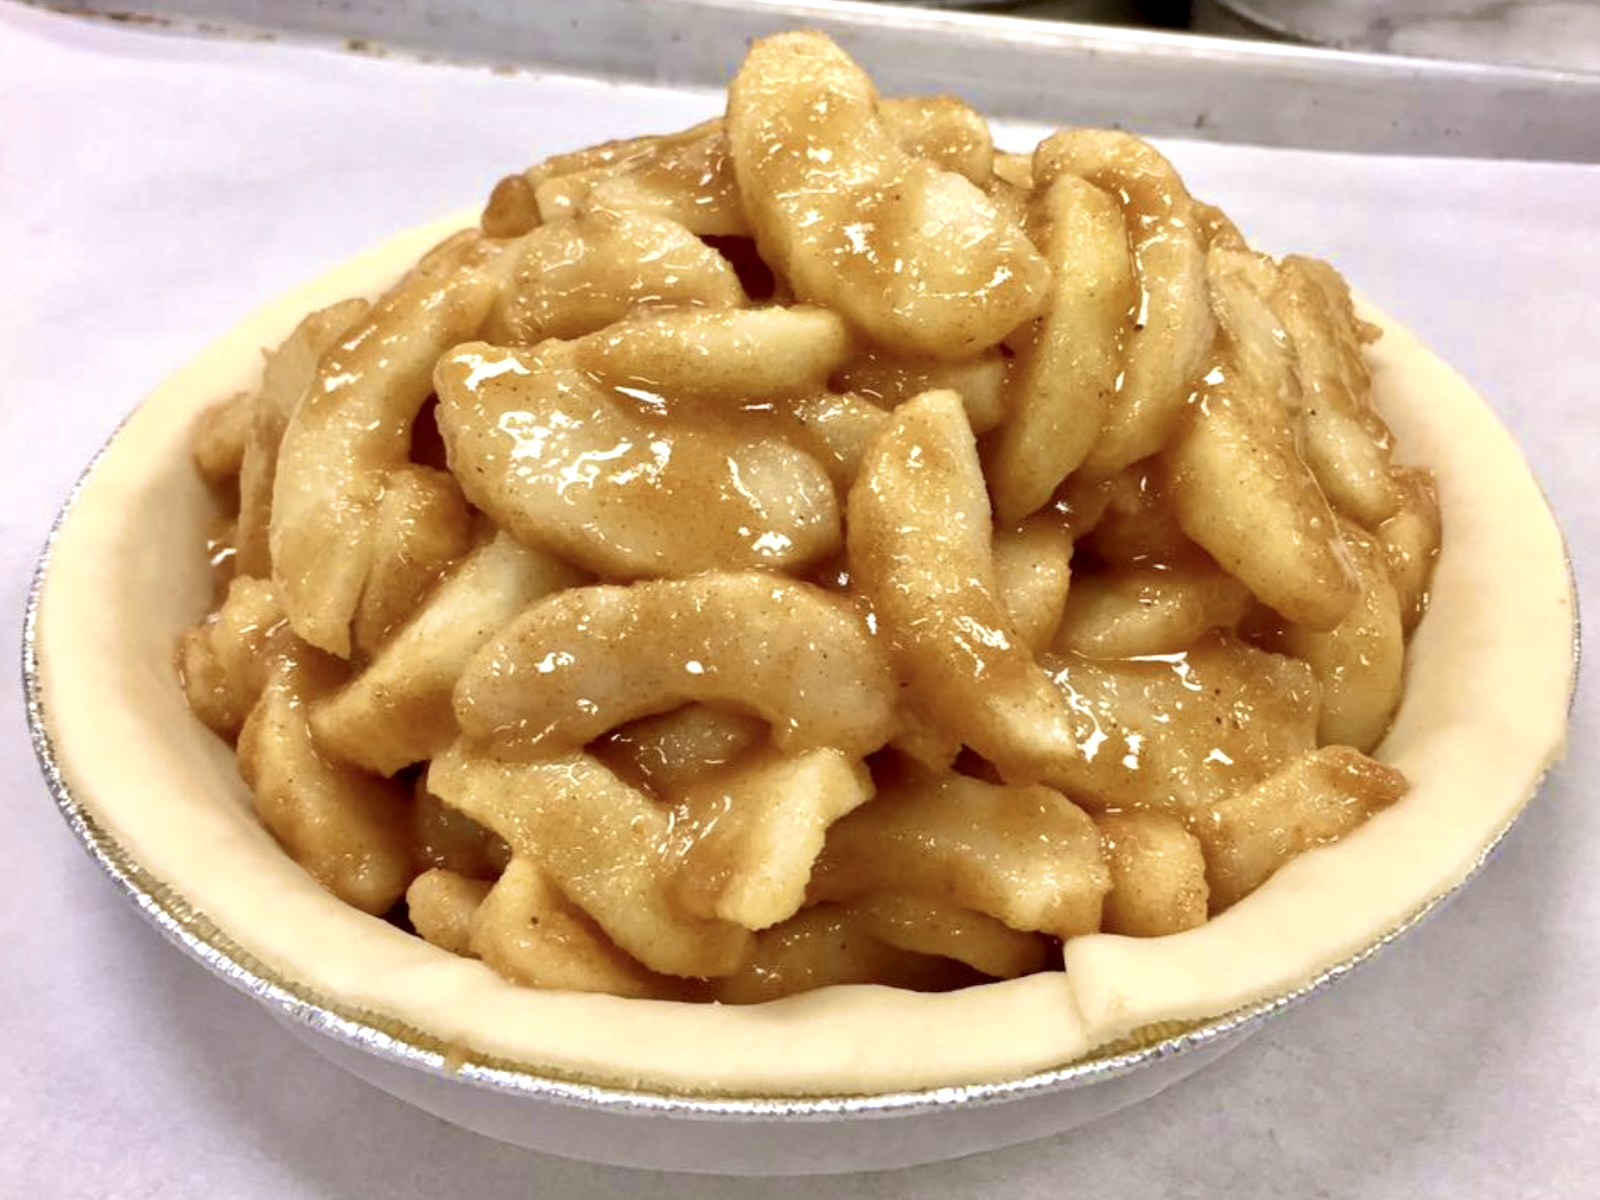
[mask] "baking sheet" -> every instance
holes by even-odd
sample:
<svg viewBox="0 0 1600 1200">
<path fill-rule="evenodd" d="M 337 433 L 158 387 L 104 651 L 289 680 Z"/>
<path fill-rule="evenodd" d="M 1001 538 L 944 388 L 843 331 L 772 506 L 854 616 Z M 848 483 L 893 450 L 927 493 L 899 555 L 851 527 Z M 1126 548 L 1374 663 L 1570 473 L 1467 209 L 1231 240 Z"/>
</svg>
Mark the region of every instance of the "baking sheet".
<svg viewBox="0 0 1600 1200">
<path fill-rule="evenodd" d="M 395 49 L 477 63 L 572 72 L 622 81 L 719 87 L 753 38 L 787 28 L 823 28 L 859 57 L 873 61 L 876 80 L 887 92 L 958 92 L 990 115 L 1104 126 L 1132 125 L 1148 133 L 1263 145 L 1384 153 L 1600 161 L 1600 75 L 1333 51 L 1281 43 L 1243 40 L 846 0 L 587 0 L 583 3 L 507 3 L 491 0 L 53 0 L 63 8 L 142 19 L 181 30 L 305 38 L 380 53 Z"/>
<path fill-rule="evenodd" d="M 603 137 L 688 124 L 720 106 L 712 92 L 651 89 L 546 75 L 512 77 L 270 45 L 195 40 L 93 24 L 0 3 L 0 442 L 0 640 L 15 647 L 28 567 L 70 480 L 136 396 L 261 300 L 394 231 L 473 200 L 500 174 L 541 153 Z M 776 1182 L 762 1189 L 774 1197 L 1097 1195 L 1438 1197 L 1587 1195 L 1600 1168 L 1600 1026 L 1600 898 L 1591 880 L 1600 849 L 1600 710 L 1591 687 L 1579 692 L 1572 756 L 1471 891 L 1402 946 L 1167 1095 L 1094 1128 L 1018 1149 L 893 1176 Z M 9 853 L 0 877 L 1 1196 L 605 1196 L 640 1187 L 665 1200 L 748 1195 L 739 1182 L 633 1175 L 530 1155 L 464 1134 L 365 1087 L 289 1039 L 270 1018 L 158 940 L 69 837 L 34 770 L 14 682 L 0 694 L 0 781 Z M 1475 381 L 1522 440 L 1571 539 L 1582 599 L 1600 605 L 1600 511 L 1593 502 L 1593 448 L 1600 439 L 1591 360 L 1599 342 L 1600 168 L 1278 152 L 1177 141 L 1164 144 L 1198 193 L 1224 205 L 1262 245 L 1324 254 Z M 1007 125 L 1002 139 L 1021 145 L 1040 130 Z"/>
</svg>

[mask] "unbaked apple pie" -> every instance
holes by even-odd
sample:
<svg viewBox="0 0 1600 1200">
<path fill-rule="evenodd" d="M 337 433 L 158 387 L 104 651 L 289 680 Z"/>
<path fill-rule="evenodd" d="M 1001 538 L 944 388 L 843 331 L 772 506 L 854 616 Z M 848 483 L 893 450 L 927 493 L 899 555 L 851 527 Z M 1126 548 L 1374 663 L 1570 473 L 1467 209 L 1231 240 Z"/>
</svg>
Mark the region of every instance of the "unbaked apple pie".
<svg viewBox="0 0 1600 1200">
<path fill-rule="evenodd" d="M 336 897 L 529 987 L 744 1004 L 846 982 L 940 991 L 1061 968 L 1063 944 L 1099 932 L 1158 939 L 1196 928 L 1247 897 L 1293 858 L 1335 841 L 1407 794 L 1407 777 L 1374 757 L 1405 690 L 1408 634 L 1424 619 L 1442 520 L 1428 466 L 1400 461 L 1373 393 L 1367 350 L 1378 336 L 1327 263 L 1258 252 L 1147 143 L 1119 131 L 1064 129 L 1025 155 L 996 152 L 984 119 L 952 97 L 886 99 L 828 38 L 801 32 L 757 42 L 731 85 L 725 116 L 685 131 L 561 154 L 498 183 L 477 227 L 437 244 L 376 300 L 350 299 L 311 312 L 267 358 L 261 383 L 206 412 L 194 456 L 232 514 L 211 545 L 221 590 L 214 612 L 181 639 L 181 674 L 193 711 L 235 747 L 260 819 L 290 855 Z"/>
</svg>

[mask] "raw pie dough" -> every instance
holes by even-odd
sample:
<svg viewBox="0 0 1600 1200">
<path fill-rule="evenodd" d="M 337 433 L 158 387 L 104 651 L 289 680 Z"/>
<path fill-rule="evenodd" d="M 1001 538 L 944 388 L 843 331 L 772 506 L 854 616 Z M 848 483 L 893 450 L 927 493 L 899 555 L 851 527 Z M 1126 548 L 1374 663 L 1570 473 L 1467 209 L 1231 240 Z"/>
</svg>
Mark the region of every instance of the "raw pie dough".
<svg viewBox="0 0 1600 1200">
<path fill-rule="evenodd" d="M 405 233 L 259 311 L 156 389 L 100 458 L 58 533 L 40 600 L 37 634 L 47 726 L 67 787 L 132 861 L 223 931 L 222 947 L 295 994 L 424 1046 L 545 1075 L 657 1091 L 737 1096 L 848 1095 L 1004 1080 L 1071 1063 L 1152 1024 L 1209 1018 L 1298 988 L 1367 947 L 1464 879 L 1561 752 L 1574 669 L 1573 595 L 1561 537 L 1515 443 L 1469 386 L 1390 319 L 1363 309 L 1385 332 L 1370 354 L 1377 400 L 1405 460 L 1427 463 L 1436 474 L 1445 531 L 1428 613 L 1408 646 L 1406 697 L 1378 757 L 1406 773 L 1411 793 L 1334 844 L 1299 855 L 1248 898 L 1192 931 L 1150 940 L 1095 933 L 1067 943 L 1065 969 L 950 993 L 924 994 L 877 986 L 832 987 L 759 1006 L 727 1007 L 529 990 L 354 909 L 320 888 L 260 827 L 229 747 L 190 714 L 171 663 L 176 637 L 207 609 L 212 583 L 200 546 L 215 504 L 190 463 L 193 420 L 215 397 L 258 384 L 261 347 L 280 343 L 303 313 L 352 295 L 376 295 L 429 247 L 477 217 L 473 211 Z"/>
</svg>

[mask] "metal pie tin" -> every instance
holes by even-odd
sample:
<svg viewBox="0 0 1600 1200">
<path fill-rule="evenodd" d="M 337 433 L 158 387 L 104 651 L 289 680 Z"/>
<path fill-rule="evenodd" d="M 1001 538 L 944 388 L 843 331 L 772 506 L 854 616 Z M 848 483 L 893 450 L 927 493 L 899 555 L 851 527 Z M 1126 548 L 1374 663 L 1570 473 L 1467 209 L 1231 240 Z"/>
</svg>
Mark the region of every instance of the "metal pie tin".
<svg viewBox="0 0 1600 1200">
<path fill-rule="evenodd" d="M 469 1129 L 532 1148 L 616 1165 L 740 1174 L 800 1174 L 903 1166 L 987 1150 L 1070 1128 L 1152 1095 L 1216 1058 L 1275 1016 L 1329 987 L 1414 929 L 1466 887 L 1498 848 L 1522 807 L 1483 843 L 1465 876 L 1335 964 L 1302 983 L 1207 1020 L 1168 1025 L 1054 1068 L 994 1082 L 856 1095 L 705 1095 L 622 1088 L 551 1075 L 521 1063 L 477 1059 L 416 1028 L 341 1004 L 256 959 L 232 935 L 192 907 L 172 883 L 151 873 L 113 836 L 69 782 L 51 730 L 39 636 L 41 600 L 58 538 L 120 430 L 84 472 L 58 516 L 34 573 L 24 624 L 22 664 L 30 736 L 49 791 L 75 836 L 151 923 L 167 938 L 228 984 L 254 997 L 289 1028 L 329 1058 L 394 1095 Z M 1579 646 L 1576 588 L 1572 587 L 1573 687 Z"/>
</svg>

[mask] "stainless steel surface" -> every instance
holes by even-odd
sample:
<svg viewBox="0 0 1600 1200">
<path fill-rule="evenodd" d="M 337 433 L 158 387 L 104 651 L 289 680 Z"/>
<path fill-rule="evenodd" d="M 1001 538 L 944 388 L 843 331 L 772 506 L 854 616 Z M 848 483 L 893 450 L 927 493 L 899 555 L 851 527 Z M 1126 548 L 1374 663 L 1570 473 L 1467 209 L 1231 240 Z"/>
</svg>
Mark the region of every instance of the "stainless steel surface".
<svg viewBox="0 0 1600 1200">
<path fill-rule="evenodd" d="M 1460 0 L 1195 0 L 1195 28 L 1219 32 L 1243 32 L 1344 49 L 1418 55 L 1426 57 L 1600 71 L 1600 5 L 1562 0 L 1500 0 L 1496 3 L 1462 4 Z"/>
<path fill-rule="evenodd" d="M 992 1105 L 1105 1083 L 1173 1058 L 1213 1050 L 1323 989 L 1395 942 L 1461 892 L 1495 852 L 1517 816 L 1493 835 L 1464 879 L 1351 956 L 1300 987 L 1138 1046 L 1104 1053 L 1047 1071 L 1003 1082 L 875 1094 L 814 1097 L 694 1096 L 597 1086 L 507 1065 L 454 1060 L 439 1042 L 415 1030 L 388 1031 L 363 1014 L 322 1002 L 296 981 L 282 977 L 241 950 L 230 937 L 193 910 L 171 886 L 147 873 L 96 820 L 66 782 L 50 736 L 36 636 L 40 602 L 54 543 L 105 448 L 80 478 L 59 514 L 35 570 L 23 623 L 22 668 L 28 721 L 33 747 L 53 798 L 70 827 L 96 861 L 165 936 L 228 983 L 249 994 L 297 1026 L 359 1052 L 450 1082 L 460 1081 L 493 1091 L 625 1115 L 652 1113 L 675 1118 L 725 1120 L 760 1123 L 832 1122 L 851 1116 L 900 1117 Z M 1574 581 L 1573 653 L 1575 665 L 1581 650 Z"/>
<path fill-rule="evenodd" d="M 292 36 L 368 51 L 396 50 L 504 66 L 689 86 L 721 87 L 754 37 L 802 25 L 832 33 L 891 92 L 954 91 L 994 117 L 1133 128 L 1144 133 L 1328 150 L 1600 162 L 1600 75 L 1331 51 L 1294 46 L 834 0 L 597 0 L 576 4 L 510 4 L 479 0 L 118 0 L 117 14 L 191 30 Z M 109 12 L 106 0 L 55 0 L 54 7 L 90 15 Z"/>
</svg>

